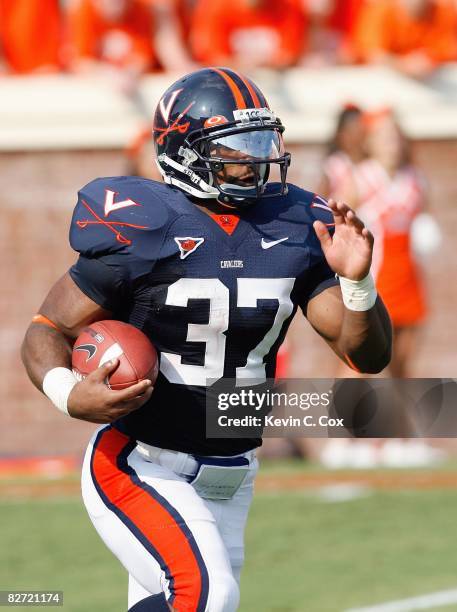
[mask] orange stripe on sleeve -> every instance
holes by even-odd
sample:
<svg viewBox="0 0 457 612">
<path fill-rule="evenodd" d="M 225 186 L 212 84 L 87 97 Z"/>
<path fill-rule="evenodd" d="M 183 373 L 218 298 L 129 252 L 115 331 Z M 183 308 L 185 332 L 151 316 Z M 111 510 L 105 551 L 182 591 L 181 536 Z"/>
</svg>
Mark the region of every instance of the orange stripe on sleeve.
<svg viewBox="0 0 457 612">
<path fill-rule="evenodd" d="M 39 314 L 35 315 L 34 315 L 32 319 L 32 323 L 41 324 L 45 325 L 54 329 L 58 331 L 60 331 L 57 325 L 54 323 L 49 319 L 43 315 Z"/>
<path fill-rule="evenodd" d="M 355 370 L 356 372 L 361 373 L 361 371 L 353 362 L 347 354 L 344 354 L 344 357 L 347 363 L 351 369 Z"/>
</svg>

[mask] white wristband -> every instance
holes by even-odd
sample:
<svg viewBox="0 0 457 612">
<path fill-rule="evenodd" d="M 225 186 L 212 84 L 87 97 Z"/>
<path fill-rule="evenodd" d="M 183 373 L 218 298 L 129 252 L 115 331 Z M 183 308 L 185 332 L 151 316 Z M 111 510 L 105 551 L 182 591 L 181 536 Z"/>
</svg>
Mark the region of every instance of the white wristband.
<svg viewBox="0 0 457 612">
<path fill-rule="evenodd" d="M 375 304 L 377 296 L 377 292 L 372 275 L 369 273 L 365 278 L 358 281 L 351 280 L 344 277 L 339 277 L 343 301 L 346 308 L 353 311 L 366 311 L 371 309 Z"/>
<path fill-rule="evenodd" d="M 43 380 L 42 387 L 44 393 L 61 412 L 68 414 L 67 403 L 71 391 L 78 381 L 71 370 L 63 367 L 56 367 L 47 372 Z"/>
</svg>

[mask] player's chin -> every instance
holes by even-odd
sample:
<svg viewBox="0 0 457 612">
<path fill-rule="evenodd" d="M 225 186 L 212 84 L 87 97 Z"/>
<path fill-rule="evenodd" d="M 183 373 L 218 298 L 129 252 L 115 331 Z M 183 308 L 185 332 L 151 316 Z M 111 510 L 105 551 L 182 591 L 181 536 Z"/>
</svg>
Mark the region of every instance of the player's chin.
<svg viewBox="0 0 457 612">
<path fill-rule="evenodd" d="M 255 178 L 253 175 L 252 177 L 248 177 L 239 179 L 235 181 L 230 181 L 234 184 L 238 186 L 249 188 L 254 188 L 255 186 Z"/>
<path fill-rule="evenodd" d="M 224 179 L 219 181 L 220 184 L 229 184 L 240 187 L 251 188 L 255 187 L 255 175 L 251 173 L 239 176 L 233 176 L 229 175 Z"/>
</svg>

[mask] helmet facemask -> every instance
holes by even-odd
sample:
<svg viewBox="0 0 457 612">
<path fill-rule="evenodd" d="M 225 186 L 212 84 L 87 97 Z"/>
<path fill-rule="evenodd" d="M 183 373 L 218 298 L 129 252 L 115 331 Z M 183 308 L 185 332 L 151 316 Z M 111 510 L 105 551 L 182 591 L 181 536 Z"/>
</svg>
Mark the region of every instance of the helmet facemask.
<svg viewBox="0 0 457 612">
<path fill-rule="evenodd" d="M 185 189 L 196 197 L 218 199 L 222 204 L 235 208 L 247 207 L 265 197 L 272 197 L 287 193 L 286 177 L 291 155 L 285 152 L 282 137 L 283 125 L 275 118 L 268 121 L 257 119 L 253 121 L 240 120 L 194 131 L 188 134 L 176 160 L 170 165 L 183 174 L 195 186 Z M 279 166 L 280 184 L 277 189 L 265 191 L 272 163 Z M 169 158 L 161 160 L 162 162 L 169 163 Z"/>
</svg>

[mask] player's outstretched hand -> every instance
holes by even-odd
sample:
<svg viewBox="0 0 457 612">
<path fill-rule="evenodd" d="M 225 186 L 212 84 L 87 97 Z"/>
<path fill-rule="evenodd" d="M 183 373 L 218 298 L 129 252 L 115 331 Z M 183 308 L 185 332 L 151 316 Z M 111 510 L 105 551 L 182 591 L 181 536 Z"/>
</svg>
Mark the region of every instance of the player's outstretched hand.
<svg viewBox="0 0 457 612">
<path fill-rule="evenodd" d="M 315 221 L 313 226 L 318 237 L 327 262 L 333 271 L 340 276 L 353 280 L 361 280 L 368 275 L 371 264 L 374 240 L 373 236 L 351 208 L 342 202 L 337 202 L 329 199 L 328 205 L 331 209 L 334 217 L 335 229 L 333 236 L 331 236 L 326 225 L 320 221 Z"/>
<path fill-rule="evenodd" d="M 95 423 L 110 423 L 123 416 L 137 409 L 149 399 L 153 390 L 151 380 L 144 380 L 122 390 L 112 390 L 107 386 L 105 380 L 115 371 L 120 361 L 116 359 L 101 366 L 74 386 L 68 398 L 67 408 L 70 415 L 75 418 Z"/>
</svg>

